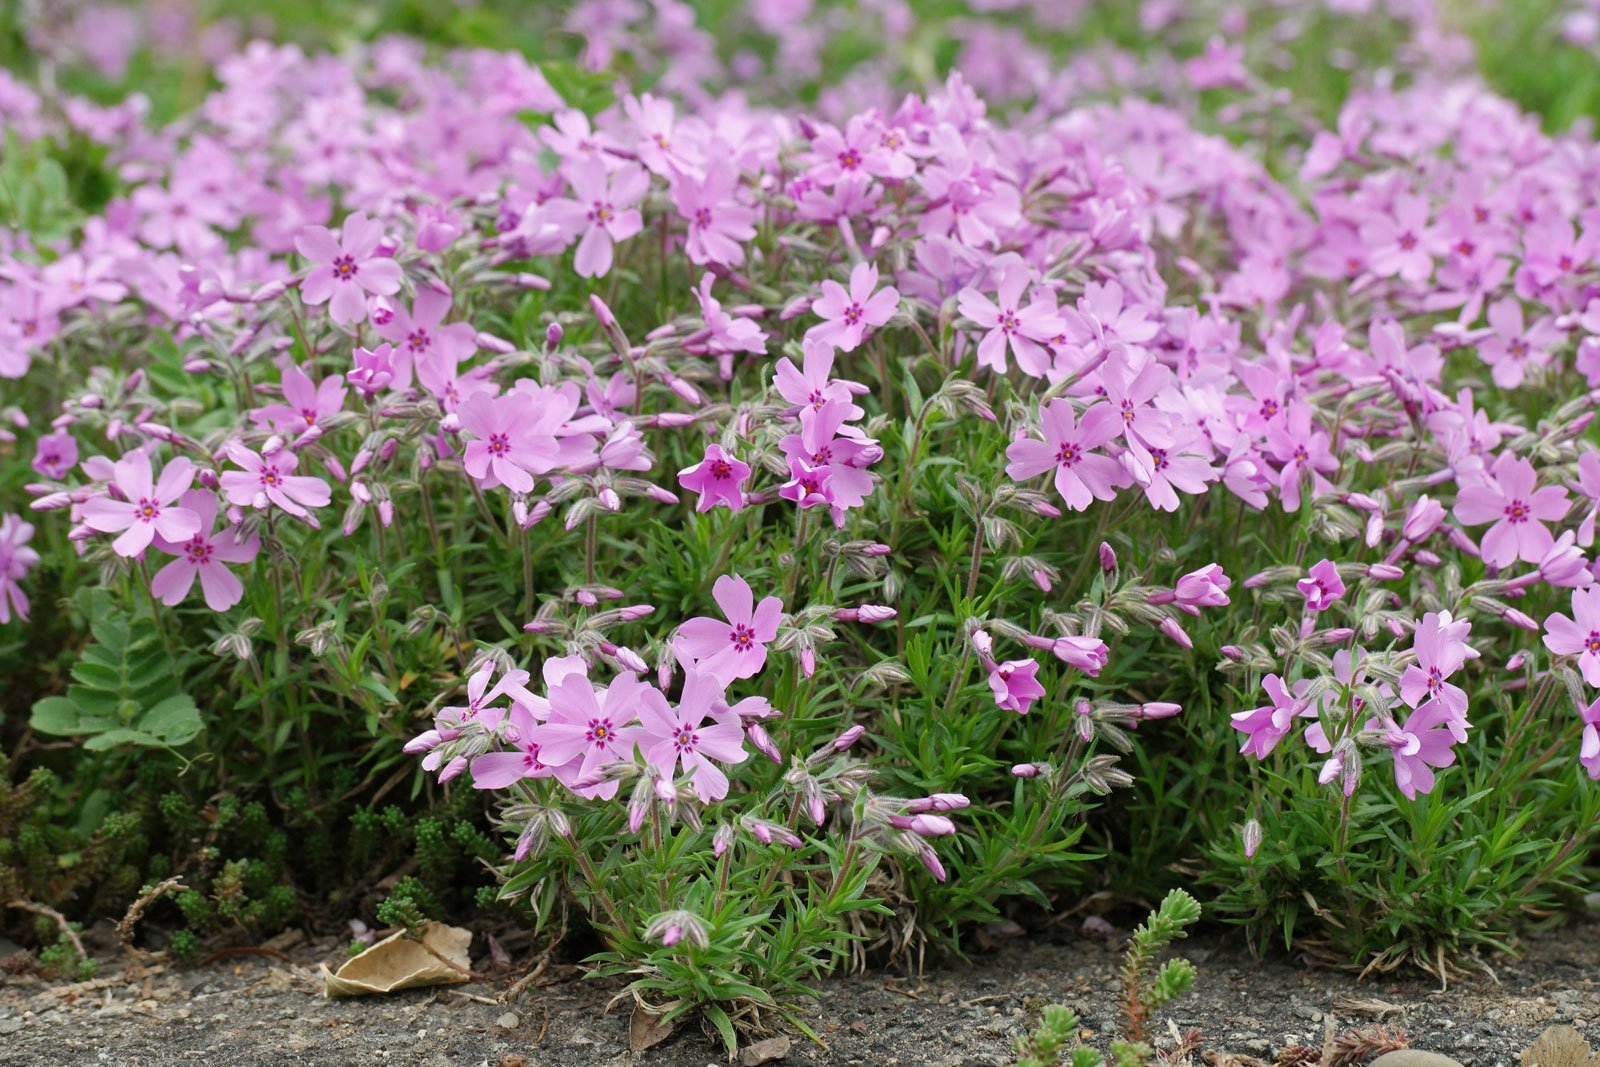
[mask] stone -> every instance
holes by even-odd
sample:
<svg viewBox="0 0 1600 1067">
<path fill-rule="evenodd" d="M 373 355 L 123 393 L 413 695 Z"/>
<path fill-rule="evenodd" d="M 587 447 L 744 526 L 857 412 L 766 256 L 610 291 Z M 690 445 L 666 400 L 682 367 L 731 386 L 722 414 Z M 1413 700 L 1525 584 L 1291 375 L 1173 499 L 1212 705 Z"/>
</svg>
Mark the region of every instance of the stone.
<svg viewBox="0 0 1600 1067">
<path fill-rule="evenodd" d="M 512 1012 L 506 1012 L 499 1015 L 495 1022 L 495 1026 L 501 1029 L 510 1030 L 515 1029 L 519 1024 L 520 1020 L 516 1013 Z"/>
<path fill-rule="evenodd" d="M 1367 1067 L 1464 1067 L 1459 1061 L 1437 1053 L 1416 1049 L 1404 1049 L 1387 1053 L 1372 1061 Z"/>
<path fill-rule="evenodd" d="M 791 1046 L 791 1038 L 781 1035 L 744 1046 L 739 1053 L 739 1062 L 742 1067 L 755 1067 L 784 1059 L 788 1056 Z"/>
</svg>

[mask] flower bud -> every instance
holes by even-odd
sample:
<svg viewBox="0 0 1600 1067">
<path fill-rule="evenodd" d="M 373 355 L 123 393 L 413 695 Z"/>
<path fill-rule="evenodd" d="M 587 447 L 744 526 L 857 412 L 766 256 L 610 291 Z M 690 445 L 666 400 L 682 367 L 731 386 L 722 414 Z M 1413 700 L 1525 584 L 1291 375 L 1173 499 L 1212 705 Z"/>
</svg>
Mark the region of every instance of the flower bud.
<svg viewBox="0 0 1600 1067">
<path fill-rule="evenodd" d="M 1257 820 L 1251 819 L 1245 825 L 1242 831 L 1242 841 L 1245 855 L 1247 859 L 1252 859 L 1262 843 L 1263 839 L 1262 827 Z"/>
</svg>

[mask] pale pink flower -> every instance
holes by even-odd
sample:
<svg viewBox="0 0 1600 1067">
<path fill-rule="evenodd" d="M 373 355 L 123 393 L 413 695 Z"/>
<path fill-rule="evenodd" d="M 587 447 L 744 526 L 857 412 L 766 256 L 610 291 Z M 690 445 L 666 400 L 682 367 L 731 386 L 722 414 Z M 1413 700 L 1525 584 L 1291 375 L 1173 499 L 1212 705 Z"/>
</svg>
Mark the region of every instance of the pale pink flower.
<svg viewBox="0 0 1600 1067">
<path fill-rule="evenodd" d="M 779 597 L 767 596 L 756 605 L 750 585 L 739 575 L 723 575 L 714 582 L 713 595 L 727 620 L 696 616 L 679 627 L 678 647 L 695 661 L 695 668 L 726 684 L 738 679 L 751 677 L 760 671 L 766 659 L 766 645 L 776 638 L 783 605 Z"/>
<path fill-rule="evenodd" d="M 831 344 L 845 352 L 852 351 L 860 345 L 868 328 L 881 326 L 888 322 L 898 308 L 900 294 L 891 286 L 877 291 L 879 276 L 876 265 L 862 261 L 852 269 L 848 291 L 833 279 L 825 279 L 821 284 L 823 295 L 813 302 L 812 310 L 826 321 L 808 329 L 806 337 Z"/>
<path fill-rule="evenodd" d="M 229 527 L 218 533 L 212 531 L 219 506 L 215 494 L 205 490 L 191 489 L 182 494 L 179 503 L 199 516 L 199 530 L 187 541 L 175 542 L 157 534 L 153 543 L 160 551 L 178 557 L 154 574 L 150 592 L 168 606 L 176 605 L 189 594 L 195 579 L 199 578 L 206 604 L 213 611 L 226 611 L 243 599 L 243 583 L 226 565 L 248 563 L 259 553 L 259 539 L 255 534 L 243 539 L 236 528 Z"/>
<path fill-rule="evenodd" d="M 120 495 L 120 499 L 107 494 L 92 497 L 82 504 L 82 519 L 89 528 L 103 532 L 122 532 L 111 544 L 117 554 L 127 557 L 138 557 L 158 535 L 170 541 L 183 541 L 199 533 L 202 525 L 200 516 L 192 509 L 176 503 L 193 482 L 196 471 L 193 463 L 185 457 L 177 457 L 168 463 L 157 480 L 153 480 L 149 454 L 142 450 L 134 450 L 115 462 L 110 483 Z"/>
<path fill-rule="evenodd" d="M 1087 509 L 1093 500 L 1113 500 L 1118 488 L 1127 486 L 1132 480 L 1121 464 L 1111 457 L 1092 452 L 1122 433 L 1122 420 L 1110 404 L 1094 403 L 1075 421 L 1071 401 L 1057 397 L 1039 410 L 1044 441 L 1020 437 L 1007 447 L 1007 476 L 1017 481 L 1027 480 L 1054 468 L 1054 484 L 1069 508 L 1079 511 Z"/>
<path fill-rule="evenodd" d="M 1529 461 L 1505 452 L 1498 457 L 1490 470 L 1481 474 L 1478 482 L 1463 487 L 1458 493 L 1453 512 L 1457 520 L 1468 526 L 1493 523 L 1480 542 L 1484 562 L 1504 568 L 1517 560 L 1536 564 L 1551 549 L 1554 539 L 1544 523 L 1558 521 L 1565 516 L 1569 506 L 1566 490 L 1559 486 L 1537 487 L 1538 473 Z"/>
<path fill-rule="evenodd" d="M 1600 688 L 1600 586 L 1593 586 L 1587 589 L 1576 589 L 1571 595 L 1572 617 L 1556 612 L 1546 619 L 1543 641 L 1547 648 L 1559 655 L 1577 655 L 1579 668 L 1586 682 L 1591 686 Z"/>
<path fill-rule="evenodd" d="M 390 257 L 377 255 L 376 251 L 383 236 L 383 223 L 358 211 L 346 217 L 337 240 L 329 229 L 319 226 L 304 226 L 294 237 L 295 248 L 314 265 L 300 286 L 302 300 L 309 305 L 328 303 L 330 316 L 335 322 L 350 323 L 365 319 L 367 312 L 367 293 L 379 296 L 390 296 L 399 291 L 402 277 L 400 265 Z"/>
<path fill-rule="evenodd" d="M 709 673 L 693 669 L 687 673 L 678 703 L 675 709 L 657 689 L 647 687 L 640 704 L 637 743 L 647 762 L 671 778 L 679 767 L 691 776 L 691 783 L 702 802 L 711 803 L 727 796 L 729 781 L 725 772 L 714 763 L 739 764 L 749 757 L 743 745 L 744 732 L 739 715 L 727 706 L 724 684 Z"/>
<path fill-rule="evenodd" d="M 700 494 L 696 511 L 705 512 L 722 503 L 736 512 L 744 507 L 743 483 L 750 477 L 750 467 L 724 451 L 720 445 L 713 443 L 708 445 L 702 461 L 679 472 L 679 482 L 684 488 Z"/>
<path fill-rule="evenodd" d="M 315 525 L 316 521 L 306 508 L 323 508 L 331 502 L 331 488 L 324 479 L 293 474 L 299 458 L 293 451 L 281 450 L 264 456 L 235 441 L 224 447 L 228 456 L 241 470 L 223 472 L 220 477 L 221 486 L 231 504 L 261 508 L 274 505 Z M 182 540 L 198 531 L 198 527 L 183 537 L 167 536 L 169 540 Z"/>
</svg>

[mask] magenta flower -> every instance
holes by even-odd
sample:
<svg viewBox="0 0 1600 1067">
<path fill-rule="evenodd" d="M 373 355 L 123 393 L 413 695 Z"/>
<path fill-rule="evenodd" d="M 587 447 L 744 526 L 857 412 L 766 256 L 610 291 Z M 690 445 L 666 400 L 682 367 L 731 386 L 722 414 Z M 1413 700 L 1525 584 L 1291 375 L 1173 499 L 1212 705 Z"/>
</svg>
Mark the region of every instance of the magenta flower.
<svg viewBox="0 0 1600 1067">
<path fill-rule="evenodd" d="M 243 584 L 225 565 L 248 563 L 259 553 L 259 538 L 254 534 L 242 539 L 236 529 L 230 527 L 219 533 L 212 533 L 219 504 L 215 495 L 205 490 L 190 489 L 181 496 L 180 503 L 199 517 L 200 528 L 187 542 L 175 542 L 157 535 L 153 543 L 162 552 L 178 557 L 155 574 L 150 592 L 168 606 L 179 604 L 191 591 L 195 578 L 199 578 L 207 607 L 216 612 L 226 611 L 243 599 Z"/>
<path fill-rule="evenodd" d="M 711 263 L 737 267 L 744 259 L 742 243 L 753 239 L 757 233 L 753 224 L 757 212 L 740 202 L 733 195 L 738 177 L 737 167 L 725 157 L 708 161 L 703 179 L 698 182 L 679 173 L 671 183 L 672 198 L 680 214 L 687 222 L 688 236 L 685 248 L 691 262 L 697 265 Z"/>
<path fill-rule="evenodd" d="M 1309 705 L 1299 694 L 1310 686 L 1310 680 L 1302 680 L 1295 684 L 1292 694 L 1278 675 L 1272 673 L 1264 679 L 1262 685 L 1272 702 L 1265 706 L 1232 714 L 1231 719 L 1233 728 L 1247 735 L 1241 747 L 1242 754 L 1252 755 L 1258 759 L 1265 759 L 1282 739 L 1291 731 L 1297 718 L 1315 716 Z"/>
<path fill-rule="evenodd" d="M 1497 458 L 1490 471 L 1481 473 L 1479 482 L 1465 486 L 1459 491 L 1452 514 L 1467 527 L 1493 523 L 1481 540 L 1482 557 L 1486 563 L 1503 568 L 1519 559 L 1537 564 L 1552 547 L 1554 539 L 1543 523 L 1557 521 L 1564 517 L 1570 504 L 1564 487 L 1557 486 L 1537 487 L 1537 472 L 1529 461 L 1504 452 Z"/>
<path fill-rule="evenodd" d="M 640 702 L 637 743 L 647 762 L 671 778 L 680 766 L 691 778 L 691 783 L 702 802 L 711 803 L 727 796 L 729 781 L 725 772 L 713 762 L 736 764 L 744 762 L 749 754 L 744 748 L 744 730 L 738 714 L 729 708 L 725 699 L 725 685 L 709 673 L 694 669 L 687 673 L 677 707 L 672 707 L 658 690 L 647 686 Z"/>
<path fill-rule="evenodd" d="M 1198 614 L 1199 608 L 1225 606 L 1230 603 L 1227 591 L 1233 583 L 1219 564 L 1213 563 L 1180 578 L 1173 590 L 1173 598 L 1179 606 L 1192 614 Z"/>
<path fill-rule="evenodd" d="M 296 364 L 290 363 L 284 367 L 281 378 L 284 403 L 266 405 L 251 412 L 250 417 L 258 426 L 265 425 L 280 433 L 297 435 L 320 423 L 341 410 L 346 392 L 343 375 L 330 375 L 317 384 Z"/>
<path fill-rule="evenodd" d="M 720 445 L 713 443 L 707 446 L 703 461 L 680 471 L 678 478 L 681 486 L 700 495 L 696 510 L 704 513 L 720 503 L 737 512 L 744 507 L 743 484 L 751 474 L 751 468 L 725 452 Z"/>
<path fill-rule="evenodd" d="M 1042 378 L 1051 367 L 1051 356 L 1045 344 L 1066 328 L 1052 300 L 1034 300 L 1024 306 L 1020 300 L 1031 281 L 1031 271 L 1019 261 L 1001 276 L 998 287 L 998 303 L 970 286 L 959 293 L 959 312 L 987 332 L 977 347 L 977 364 L 1003 374 L 1006 370 L 1006 352 L 1009 347 L 1024 373 Z"/>
<path fill-rule="evenodd" d="M 1563 334 L 1548 317 L 1537 320 L 1531 328 L 1526 326 L 1522 304 L 1513 297 L 1493 302 L 1489 307 L 1488 319 L 1495 335 L 1479 344 L 1479 355 L 1492 369 L 1492 377 L 1496 385 L 1507 389 L 1521 386 L 1529 366 L 1545 367 L 1550 363 L 1549 347 L 1563 341 Z"/>
<path fill-rule="evenodd" d="M 21 621 L 28 622 L 29 600 L 20 587 L 20 582 L 39 561 L 39 554 L 27 544 L 34 535 L 34 527 L 13 513 L 0 517 L 0 624 L 10 623 L 13 611 Z"/>
<path fill-rule="evenodd" d="M 1339 575 L 1336 565 L 1330 560 L 1324 559 L 1311 567 L 1307 578 L 1297 580 L 1296 587 L 1306 601 L 1308 611 L 1319 612 L 1329 607 L 1345 593 L 1346 587 Z"/>
<path fill-rule="evenodd" d="M 1310 474 L 1314 489 L 1320 489 L 1320 475 L 1334 471 L 1338 464 L 1330 449 L 1330 439 L 1327 433 L 1316 427 L 1312 420 L 1313 411 L 1310 405 L 1301 401 L 1294 401 L 1268 426 L 1266 443 L 1275 460 L 1281 465 L 1278 481 L 1283 509 L 1289 512 L 1297 511 L 1300 505 L 1303 479 Z"/>
<path fill-rule="evenodd" d="M 543 206 L 546 215 L 569 234 L 581 233 L 573 268 L 581 278 L 603 277 L 612 267 L 614 242 L 630 239 L 643 228 L 642 214 L 635 206 L 649 189 L 649 173 L 635 165 L 625 165 L 612 176 L 603 161 L 591 156 L 574 161 L 566 170 L 574 197 L 552 199 Z"/>
<path fill-rule="evenodd" d="M 751 587 L 740 575 L 723 575 L 714 582 L 713 595 L 728 621 L 707 617 L 690 618 L 679 627 L 679 647 L 695 661 L 694 668 L 727 685 L 734 680 L 751 677 L 761 670 L 766 658 L 766 645 L 776 637 L 783 604 L 777 596 L 767 596 L 755 605 Z"/>
<path fill-rule="evenodd" d="M 307 509 L 324 507 L 331 502 L 331 488 L 324 479 L 293 474 L 299 457 L 291 451 L 281 450 L 264 456 L 237 442 L 230 442 L 225 448 L 227 455 L 241 470 L 223 472 L 220 477 L 221 486 L 231 504 L 261 508 L 274 505 L 316 526 L 317 522 Z M 183 537 L 168 536 L 168 540 L 182 540 L 198 531 L 198 527 Z"/>
<path fill-rule="evenodd" d="M 560 453 L 555 437 L 539 431 L 531 416 L 529 398 L 524 394 L 514 392 L 497 397 L 479 392 L 462 402 L 458 412 L 462 428 L 476 436 L 467 445 L 464 457 L 465 471 L 488 489 L 504 484 L 514 492 L 530 493 L 534 486 L 534 475 L 547 473 L 558 465 Z"/>
<path fill-rule="evenodd" d="M 998 707 L 1021 714 L 1026 713 L 1035 700 L 1045 695 L 1046 689 L 1037 681 L 1038 663 L 1031 659 L 995 663 L 990 671 L 988 680 Z"/>
<path fill-rule="evenodd" d="M 1591 779 L 1600 781 L 1600 697 L 1586 706 L 1579 706 L 1578 711 L 1584 725 L 1581 737 L 1580 754 L 1580 762 Z"/>
<path fill-rule="evenodd" d="M 58 481 L 62 480 L 78 462 L 79 452 L 75 438 L 64 429 L 40 437 L 37 443 L 32 469 L 43 476 Z"/>
<path fill-rule="evenodd" d="M 391 258 L 375 254 L 383 235 L 383 223 L 358 211 L 345 218 L 338 240 L 327 227 L 305 226 L 294 237 L 295 248 L 314 265 L 300 286 L 302 300 L 309 305 L 328 303 L 330 316 L 335 322 L 350 323 L 365 320 L 367 313 L 367 295 L 388 296 L 398 292 L 402 277 L 400 265 Z"/>
<path fill-rule="evenodd" d="M 864 385 L 831 377 L 835 356 L 832 346 L 819 343 L 805 343 L 803 347 L 802 368 L 798 369 L 788 357 L 781 357 L 775 366 L 772 385 L 784 399 L 799 407 L 809 407 L 818 410 L 831 401 L 844 405 L 846 419 L 858 419 L 865 412 L 853 404 L 852 395 L 868 391 Z M 1596 485 L 1600 487 L 1600 453 L 1596 453 L 1597 465 Z"/>
<path fill-rule="evenodd" d="M 1412 713 L 1403 728 L 1390 727 L 1383 739 L 1391 748 L 1396 783 L 1406 798 L 1414 800 L 1417 794 L 1430 792 L 1435 784 L 1434 769 L 1453 765 L 1455 758 L 1452 745 L 1457 741 L 1452 729 L 1450 712 L 1438 702 L 1430 701 Z"/>
<path fill-rule="evenodd" d="M 1577 655 L 1579 668 L 1586 682 L 1593 687 L 1600 687 L 1600 585 L 1574 590 L 1571 597 L 1572 618 L 1558 612 L 1546 618 L 1543 641 L 1547 648 L 1559 655 Z"/>
<path fill-rule="evenodd" d="M 1409 707 L 1416 708 L 1426 701 L 1437 701 L 1456 722 L 1464 726 L 1468 708 L 1467 695 L 1461 688 L 1447 681 L 1468 659 L 1478 655 L 1464 640 L 1471 627 L 1468 620 L 1453 621 L 1448 612 L 1440 613 L 1428 612 L 1415 629 L 1413 648 L 1418 662 L 1407 667 L 1400 680 L 1401 697 Z M 1465 740 L 1464 730 L 1458 733 L 1458 740 Z"/>
<path fill-rule="evenodd" d="M 353 368 L 346 378 L 349 384 L 357 388 L 366 397 L 370 399 L 395 383 L 396 370 L 395 353 L 392 345 L 386 342 L 371 348 L 357 346 L 353 353 Z"/>
<path fill-rule="evenodd" d="M 1429 226 L 1430 209 L 1426 198 L 1411 194 L 1403 194 L 1395 198 L 1391 213 L 1379 213 L 1370 217 L 1360 227 L 1361 242 L 1368 248 L 1368 263 L 1373 272 L 1382 277 L 1398 276 L 1405 281 L 1418 284 L 1427 281 L 1433 270 L 1433 256 L 1445 252 L 1444 242 L 1437 230 Z"/>
<path fill-rule="evenodd" d="M 452 367 L 474 353 L 476 332 L 470 322 L 442 323 L 452 304 L 452 293 L 438 284 L 418 284 L 413 308 L 409 311 L 398 305 L 385 320 L 374 324 L 376 334 L 394 346 L 393 367 L 393 386 L 398 389 L 410 388 L 414 371 L 438 359 Z"/>
<path fill-rule="evenodd" d="M 821 286 L 823 295 L 813 302 L 812 310 L 826 321 L 810 328 L 805 335 L 807 339 L 829 343 L 846 353 L 860 346 L 868 327 L 879 327 L 888 322 L 898 308 L 900 294 L 891 286 L 875 292 L 879 278 L 877 266 L 863 261 L 852 268 L 849 291 L 832 279 L 823 279 Z"/>
<path fill-rule="evenodd" d="M 1071 401 L 1057 397 L 1040 409 L 1040 420 L 1044 441 L 1020 437 L 1007 447 L 1007 475 L 1015 481 L 1025 481 L 1055 467 L 1054 485 L 1070 509 L 1083 511 L 1096 499 L 1107 501 L 1114 499 L 1118 488 L 1127 486 L 1132 480 L 1122 465 L 1110 457 L 1092 452 L 1122 433 L 1122 421 L 1110 404 L 1094 403 L 1075 421 Z"/>
<path fill-rule="evenodd" d="M 1038 635 L 1026 635 L 1022 641 L 1031 647 L 1049 651 L 1068 665 L 1082 671 L 1094 678 L 1109 660 L 1109 650 L 1104 641 L 1098 638 L 1079 636 L 1067 636 L 1056 638 Z"/>
<path fill-rule="evenodd" d="M 587 677 L 576 673 L 565 676 L 549 693 L 550 713 L 548 719 L 534 728 L 530 738 L 539 745 L 540 759 L 548 766 L 559 767 L 577 760 L 579 766 L 571 788 L 580 796 L 609 800 L 618 790 L 618 781 L 599 780 L 597 772 L 607 764 L 630 759 L 640 729 L 633 723 L 648 687 L 631 673 L 619 674 L 607 688 L 597 691 Z"/>
<path fill-rule="evenodd" d="M 192 483 L 196 472 L 192 462 L 183 456 L 173 459 L 162 471 L 159 480 L 153 480 L 149 454 L 140 449 L 125 455 L 115 463 L 110 483 L 121 499 L 106 495 L 92 497 L 82 504 L 82 519 L 89 528 L 103 532 L 123 532 L 111 544 L 115 552 L 125 557 L 138 557 L 158 534 L 170 541 L 182 541 L 200 533 L 201 517 L 190 508 L 174 504 Z"/>
<path fill-rule="evenodd" d="M 485 753 L 473 759 L 470 766 L 474 788 L 483 789 L 503 789 L 522 779 L 550 777 L 559 769 L 543 763 L 541 747 L 537 739 L 539 723 L 529 705 L 514 700 L 500 729 L 500 735 L 512 749 Z M 576 769 L 570 764 L 558 770 L 572 772 L 560 776 L 569 787 L 577 780 Z"/>
</svg>

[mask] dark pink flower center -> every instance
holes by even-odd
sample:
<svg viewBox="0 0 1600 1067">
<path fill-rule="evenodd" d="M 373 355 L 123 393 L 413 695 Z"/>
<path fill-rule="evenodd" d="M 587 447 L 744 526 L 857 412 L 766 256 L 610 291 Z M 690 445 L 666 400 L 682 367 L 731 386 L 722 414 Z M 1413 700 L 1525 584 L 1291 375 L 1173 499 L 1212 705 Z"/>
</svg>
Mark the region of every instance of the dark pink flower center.
<svg viewBox="0 0 1600 1067">
<path fill-rule="evenodd" d="M 487 440 L 487 449 L 494 456 L 502 456 L 509 453 L 509 442 L 508 435 L 501 433 L 492 433 Z"/>
<path fill-rule="evenodd" d="M 859 324 L 862 320 L 864 316 L 864 311 L 859 303 L 853 303 L 844 310 L 843 319 L 846 324 L 852 326 Z"/>
<path fill-rule="evenodd" d="M 712 212 L 707 208 L 702 207 L 696 210 L 694 214 L 693 222 L 694 228 L 703 230 L 710 228 L 712 221 Z"/>
<path fill-rule="evenodd" d="M 1584 649 L 1587 653 L 1596 654 L 1600 654 L 1600 631 L 1591 631 L 1584 643 Z"/>
<path fill-rule="evenodd" d="M 136 513 L 139 520 L 148 523 L 154 522 L 160 516 L 160 507 L 157 502 L 148 498 L 142 498 L 138 503 Z"/>
<path fill-rule="evenodd" d="M 1420 239 L 1414 234 L 1408 231 L 1401 234 L 1398 239 L 1398 245 L 1404 251 L 1410 251 L 1417 247 Z"/>
<path fill-rule="evenodd" d="M 698 736 L 694 729 L 685 724 L 680 724 L 674 739 L 674 746 L 681 753 L 693 753 L 698 745 Z"/>
<path fill-rule="evenodd" d="M 1529 519 L 1531 512 L 1529 506 L 1519 499 L 1514 499 L 1504 507 L 1504 513 L 1508 521 L 1515 523 L 1523 523 Z"/>
<path fill-rule="evenodd" d="M 1059 465 L 1069 467 L 1074 465 L 1081 459 L 1082 453 L 1075 442 L 1064 442 L 1059 446 L 1056 459 Z"/>
<path fill-rule="evenodd" d="M 862 164 L 862 158 L 855 148 L 851 147 L 838 154 L 837 158 L 840 166 L 847 170 L 855 170 Z"/>
<path fill-rule="evenodd" d="M 616 213 L 612 203 L 595 200 L 588 214 L 589 220 L 603 225 L 611 220 Z"/>
<path fill-rule="evenodd" d="M 736 650 L 742 653 L 751 650 L 755 645 L 755 634 L 752 628 L 743 624 L 734 624 L 730 631 L 730 641 Z"/>
<path fill-rule="evenodd" d="M 210 561 L 213 554 L 212 546 L 201 535 L 197 535 L 187 544 L 186 555 L 190 562 L 196 565 L 202 565 Z"/>
<path fill-rule="evenodd" d="M 359 267 L 350 255 L 340 255 L 334 259 L 332 268 L 334 276 L 341 281 L 351 281 L 359 272 Z"/>
<path fill-rule="evenodd" d="M 732 476 L 732 466 L 725 460 L 717 459 L 712 461 L 709 467 L 709 472 L 712 478 L 719 480 L 726 480 Z"/>
<path fill-rule="evenodd" d="M 597 747 L 604 748 L 608 746 L 614 731 L 611 720 L 607 718 L 599 718 L 588 721 L 587 739 Z"/>
<path fill-rule="evenodd" d="M 1280 409 L 1278 402 L 1273 398 L 1266 398 L 1261 404 L 1260 409 L 1260 413 L 1263 418 L 1269 420 L 1277 415 Z"/>
<path fill-rule="evenodd" d="M 426 329 L 418 327 L 407 336 L 406 343 L 413 352 L 421 352 L 427 349 L 431 343 L 431 339 Z"/>
<path fill-rule="evenodd" d="M 275 487 L 279 485 L 281 481 L 281 477 L 275 466 L 263 466 L 260 471 L 259 476 L 260 483 L 264 486 L 271 487 Z"/>
<path fill-rule="evenodd" d="M 1016 332 L 1020 327 L 1020 323 L 1013 309 L 1005 309 L 1001 315 L 998 325 L 1001 330 L 1008 335 Z"/>
</svg>

